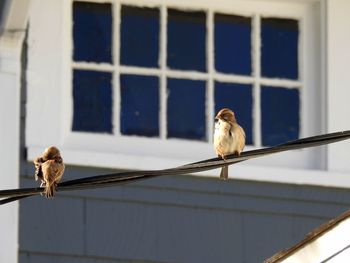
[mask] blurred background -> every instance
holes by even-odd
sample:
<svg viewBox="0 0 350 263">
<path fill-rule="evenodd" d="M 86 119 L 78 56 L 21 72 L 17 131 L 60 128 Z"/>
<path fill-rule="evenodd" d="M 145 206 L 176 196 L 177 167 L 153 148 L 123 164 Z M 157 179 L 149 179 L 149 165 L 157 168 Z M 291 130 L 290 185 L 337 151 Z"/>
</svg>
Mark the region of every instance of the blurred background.
<svg viewBox="0 0 350 263">
<path fill-rule="evenodd" d="M 47 146 L 57 145 L 67 166 L 63 181 L 126 170 L 162 169 L 215 157 L 213 146 L 214 116 L 223 107 L 231 108 L 246 133 L 246 150 L 267 147 L 304 137 L 349 129 L 350 63 L 350 2 L 346 0 L 216 0 L 0 0 L 0 147 L 0 189 L 38 186 L 34 179 L 33 159 L 41 154 Z M 219 170 L 176 176 L 167 176 L 127 185 L 102 189 L 59 193 L 51 200 L 36 196 L 0 207 L 0 262 L 38 263 L 43 262 L 73 263 L 88 262 L 261 262 L 281 250 L 292 246 L 315 228 L 347 210 L 350 202 L 350 182 L 349 141 L 333 145 L 278 154 L 231 166 L 228 181 L 219 181 Z"/>
</svg>

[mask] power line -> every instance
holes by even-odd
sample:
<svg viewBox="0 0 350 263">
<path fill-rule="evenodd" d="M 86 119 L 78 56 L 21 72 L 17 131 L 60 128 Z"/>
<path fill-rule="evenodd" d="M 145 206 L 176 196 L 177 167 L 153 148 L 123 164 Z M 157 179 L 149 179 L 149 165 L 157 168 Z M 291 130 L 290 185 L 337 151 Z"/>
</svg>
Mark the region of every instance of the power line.
<svg viewBox="0 0 350 263">
<path fill-rule="evenodd" d="M 114 173 L 83 178 L 63 182 L 57 185 L 57 191 L 68 191 L 89 189 L 106 187 L 134 182 L 160 176 L 173 175 L 180 175 L 205 171 L 215 169 L 223 166 L 224 165 L 229 165 L 255 158 L 286 151 L 319 146 L 328 144 L 348 139 L 350 138 L 350 130 L 346 131 L 338 132 L 315 136 L 296 140 L 275 146 L 261 149 L 242 152 L 242 154 L 238 157 L 234 155 L 229 155 L 225 161 L 220 158 L 214 158 L 184 165 L 174 168 L 159 170 L 130 171 Z M 29 188 L 0 190 L 0 198 L 4 198 L 0 201 L 0 205 L 15 201 L 21 199 L 38 194 L 43 193 L 44 188 L 40 187 L 35 188 Z"/>
</svg>

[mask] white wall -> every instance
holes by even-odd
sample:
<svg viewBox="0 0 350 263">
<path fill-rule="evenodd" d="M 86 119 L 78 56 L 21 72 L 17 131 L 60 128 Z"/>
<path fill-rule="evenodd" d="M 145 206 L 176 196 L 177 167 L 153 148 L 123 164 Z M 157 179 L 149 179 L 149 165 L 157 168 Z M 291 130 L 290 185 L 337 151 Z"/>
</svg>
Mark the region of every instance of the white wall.
<svg viewBox="0 0 350 263">
<path fill-rule="evenodd" d="M 0 121 L 1 125 L 0 130 L 0 165 L 1 169 L 0 178 L 0 189 L 17 188 L 19 185 L 19 109 L 20 93 L 19 77 L 17 69 L 19 68 L 18 54 L 12 45 L 16 44 L 11 40 L 5 40 L 3 36 L 0 40 Z M 17 262 L 18 252 L 18 201 L 14 203 L 0 207 L 0 216 L 1 220 L 0 229 L 0 262 Z M 14 49 L 8 49 L 12 46 Z"/>
<path fill-rule="evenodd" d="M 19 131 L 20 115 L 20 87 L 21 65 L 21 50 L 26 28 L 27 12 L 30 1 L 16 0 L 8 1 L 8 5 L 6 9 L 7 13 L 3 24 L 4 32 L 0 37 L 0 134 L 0 165 L 1 169 L 0 178 L 0 189 L 19 188 L 19 143 L 20 135 Z M 18 202 L 14 202 L 0 207 L 0 262 L 18 262 Z"/>
<path fill-rule="evenodd" d="M 350 42 L 350 0 L 327 0 L 327 42 L 328 52 L 327 56 L 328 64 L 327 63 L 328 75 L 327 85 L 328 91 L 327 105 L 328 131 L 330 132 L 350 129 Z M 350 141 L 344 141 L 340 143 L 333 144 L 328 147 L 328 167 L 330 171 L 345 172 L 350 172 Z"/>
</svg>

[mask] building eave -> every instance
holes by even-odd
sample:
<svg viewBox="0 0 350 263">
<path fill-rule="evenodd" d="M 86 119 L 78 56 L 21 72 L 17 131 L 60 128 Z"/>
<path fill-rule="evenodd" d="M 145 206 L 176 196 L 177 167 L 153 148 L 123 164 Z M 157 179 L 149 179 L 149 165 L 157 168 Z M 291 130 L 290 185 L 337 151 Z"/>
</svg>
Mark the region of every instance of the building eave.
<svg viewBox="0 0 350 263">
<path fill-rule="evenodd" d="M 350 210 L 347 210 L 346 212 L 324 224 L 318 227 L 306 235 L 306 237 L 302 240 L 293 246 L 285 250 L 283 250 L 277 253 L 271 257 L 265 260 L 264 263 L 275 263 L 280 262 L 286 259 L 290 256 L 306 246 L 311 243 L 337 226 L 342 222 L 350 218 Z"/>
</svg>

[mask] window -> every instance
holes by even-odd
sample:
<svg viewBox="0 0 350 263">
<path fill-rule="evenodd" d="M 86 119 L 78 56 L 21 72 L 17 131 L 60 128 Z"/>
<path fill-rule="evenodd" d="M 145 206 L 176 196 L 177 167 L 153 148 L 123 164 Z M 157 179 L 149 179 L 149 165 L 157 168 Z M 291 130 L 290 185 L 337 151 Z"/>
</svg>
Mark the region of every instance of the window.
<svg viewBox="0 0 350 263">
<path fill-rule="evenodd" d="M 205 0 L 184 2 L 169 0 L 163 1 L 125 0 L 71 0 L 60 4 L 64 7 L 60 18 L 56 18 L 61 24 L 56 26 L 65 38 L 52 55 L 52 65 L 61 62 L 62 79 L 50 82 L 57 92 L 57 108 L 61 110 L 60 124 L 52 135 L 60 145 L 68 150 L 81 152 L 85 157 L 80 160 L 73 158 L 78 165 L 84 159 L 93 159 L 91 165 L 101 165 L 116 168 L 134 168 L 133 156 L 145 158 L 159 158 L 188 161 L 214 156 L 212 141 L 215 113 L 225 106 L 235 111 L 238 121 L 246 132 L 246 150 L 278 144 L 301 137 L 319 133 L 320 116 L 318 112 L 320 106 L 317 102 L 319 69 L 316 62 L 318 37 L 315 27 L 316 16 L 313 12 L 312 4 L 288 1 L 279 4 L 268 1 L 242 1 L 239 5 L 227 0 L 219 0 L 214 3 Z M 310 167 L 316 167 L 313 155 L 302 151 L 297 153 L 288 153 L 282 161 L 264 161 L 264 164 Z M 32 146 L 44 143 L 36 140 L 33 135 Z M 99 155 L 98 161 L 88 155 L 94 156 Z"/>
<path fill-rule="evenodd" d="M 124 3 L 119 4 L 118 13 L 112 11 L 117 2 L 101 3 L 74 1 L 73 6 L 73 72 L 73 120 L 72 131 L 115 134 L 120 137 L 133 135 L 167 139 L 173 138 L 204 141 L 210 141 L 213 114 L 225 106 L 234 110 L 240 123 L 246 131 L 248 145 L 261 146 L 273 145 L 298 138 L 300 133 L 300 91 L 302 87 L 299 77 L 299 23 L 298 19 L 266 17 L 262 14 L 254 15 L 225 14 L 214 10 L 209 14 L 208 10 L 186 10 L 167 7 L 141 7 Z M 117 28 L 112 29 L 112 20 L 120 20 Z M 119 99 L 113 101 L 112 94 L 118 90 Z M 115 107 L 119 109 L 114 117 L 111 110 Z M 116 82 L 111 81 L 114 73 Z M 87 71 L 84 66 L 92 67 Z M 120 123 L 115 125 L 114 120 Z"/>
</svg>

